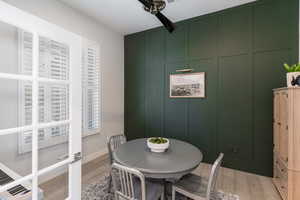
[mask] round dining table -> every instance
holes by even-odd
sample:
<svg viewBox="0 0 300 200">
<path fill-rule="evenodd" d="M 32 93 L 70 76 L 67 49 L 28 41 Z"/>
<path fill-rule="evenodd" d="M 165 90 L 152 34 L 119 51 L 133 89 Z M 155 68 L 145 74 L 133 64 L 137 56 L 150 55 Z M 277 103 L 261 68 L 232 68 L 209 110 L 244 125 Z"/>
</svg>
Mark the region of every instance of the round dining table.
<svg viewBox="0 0 300 200">
<path fill-rule="evenodd" d="M 163 180 L 172 179 L 178 180 L 183 176 L 189 173 L 198 167 L 201 162 L 203 158 L 202 152 L 196 147 L 189 143 L 174 139 L 169 139 L 170 145 L 168 149 L 164 153 L 159 153 L 151 152 L 147 145 L 147 139 L 146 138 L 142 139 L 138 139 L 127 142 L 123 144 L 113 153 L 114 161 L 125 166 L 136 169 L 143 173 L 146 178 L 165 179 Z"/>
</svg>

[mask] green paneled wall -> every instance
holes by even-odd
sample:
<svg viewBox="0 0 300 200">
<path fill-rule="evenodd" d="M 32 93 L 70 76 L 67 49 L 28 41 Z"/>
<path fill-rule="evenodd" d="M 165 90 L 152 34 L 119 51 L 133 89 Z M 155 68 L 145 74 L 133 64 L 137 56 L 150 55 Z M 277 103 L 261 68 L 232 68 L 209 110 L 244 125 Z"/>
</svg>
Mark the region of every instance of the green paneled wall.
<svg viewBox="0 0 300 200">
<path fill-rule="evenodd" d="M 125 131 L 129 139 L 154 136 L 162 136 L 184 140 L 194 144 L 202 150 L 206 162 L 212 162 L 220 151 L 225 153 L 225 166 L 233 168 L 270 176 L 272 175 L 272 89 L 285 86 L 285 73 L 282 67 L 283 62 L 293 63 L 298 61 L 298 0 L 263 0 L 257 2 L 176 23 L 176 31 L 171 35 L 162 27 L 125 36 Z M 206 99 L 169 99 L 169 75 L 175 73 L 176 69 L 184 68 L 193 68 L 197 72 L 206 72 Z"/>
</svg>

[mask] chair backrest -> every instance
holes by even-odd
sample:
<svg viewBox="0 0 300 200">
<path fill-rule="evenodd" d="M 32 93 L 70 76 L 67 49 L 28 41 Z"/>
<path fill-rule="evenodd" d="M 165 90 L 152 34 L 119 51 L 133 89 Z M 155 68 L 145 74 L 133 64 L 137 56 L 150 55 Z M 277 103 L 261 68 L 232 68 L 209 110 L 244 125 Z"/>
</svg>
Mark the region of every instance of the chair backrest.
<svg viewBox="0 0 300 200">
<path fill-rule="evenodd" d="M 112 166 L 112 178 L 115 195 L 116 200 L 120 199 L 119 197 L 121 197 L 121 199 L 133 200 L 146 200 L 146 195 L 145 178 L 143 174 L 137 170 L 135 169 L 129 168 L 119 164 L 115 163 Z M 136 197 L 135 194 L 134 189 L 136 186 L 137 181 L 133 181 L 138 178 L 141 182 L 137 182 L 141 184 L 141 197 Z"/>
<path fill-rule="evenodd" d="M 214 192 L 215 192 L 217 180 L 220 169 L 224 155 L 223 153 L 220 153 L 219 157 L 217 159 L 214 163 L 211 170 L 210 175 L 208 182 L 206 197 L 207 200 L 210 200 Z"/>
<path fill-rule="evenodd" d="M 113 135 L 115 136 L 111 136 L 108 140 L 108 145 L 107 143 L 108 149 L 110 162 L 112 165 L 113 161 L 113 152 L 118 148 L 119 148 L 120 145 L 126 143 L 127 141 L 126 136 L 122 135 Z"/>
</svg>

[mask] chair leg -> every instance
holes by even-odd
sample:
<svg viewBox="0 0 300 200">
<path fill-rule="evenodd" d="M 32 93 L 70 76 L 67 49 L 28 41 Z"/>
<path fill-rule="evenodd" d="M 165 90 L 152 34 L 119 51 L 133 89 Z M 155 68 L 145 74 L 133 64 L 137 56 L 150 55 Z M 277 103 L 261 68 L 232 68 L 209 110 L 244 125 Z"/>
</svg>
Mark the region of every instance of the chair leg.
<svg viewBox="0 0 300 200">
<path fill-rule="evenodd" d="M 164 195 L 164 193 L 162 193 L 160 199 L 161 200 L 165 200 Z"/>
<path fill-rule="evenodd" d="M 176 191 L 174 187 L 172 187 L 172 200 L 175 200 L 176 196 Z"/>
<path fill-rule="evenodd" d="M 109 194 L 111 191 L 112 183 L 112 179 L 111 172 L 109 176 L 108 190 Z"/>
<path fill-rule="evenodd" d="M 163 191 L 160 198 L 161 200 L 165 200 L 165 187 L 163 187 Z"/>
</svg>

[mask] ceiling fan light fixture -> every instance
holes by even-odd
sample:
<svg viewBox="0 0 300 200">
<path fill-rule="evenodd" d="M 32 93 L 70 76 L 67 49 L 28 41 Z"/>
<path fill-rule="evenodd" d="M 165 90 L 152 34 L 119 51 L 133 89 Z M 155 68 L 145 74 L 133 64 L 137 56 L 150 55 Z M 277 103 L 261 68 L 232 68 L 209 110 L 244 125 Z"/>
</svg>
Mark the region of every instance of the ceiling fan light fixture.
<svg viewBox="0 0 300 200">
<path fill-rule="evenodd" d="M 150 12 L 150 13 L 155 15 L 159 12 L 163 10 L 166 6 L 166 2 L 163 0 L 154 0 L 151 2 L 151 6 L 150 7 L 144 6 L 145 11 Z"/>
<path fill-rule="evenodd" d="M 144 5 L 144 9 L 148 12 L 149 12 L 157 17 L 160 22 L 164 25 L 167 30 L 171 33 L 175 30 L 175 27 L 173 23 L 165 16 L 159 11 L 162 11 L 166 6 L 166 2 L 163 0 L 137 0 Z"/>
</svg>

